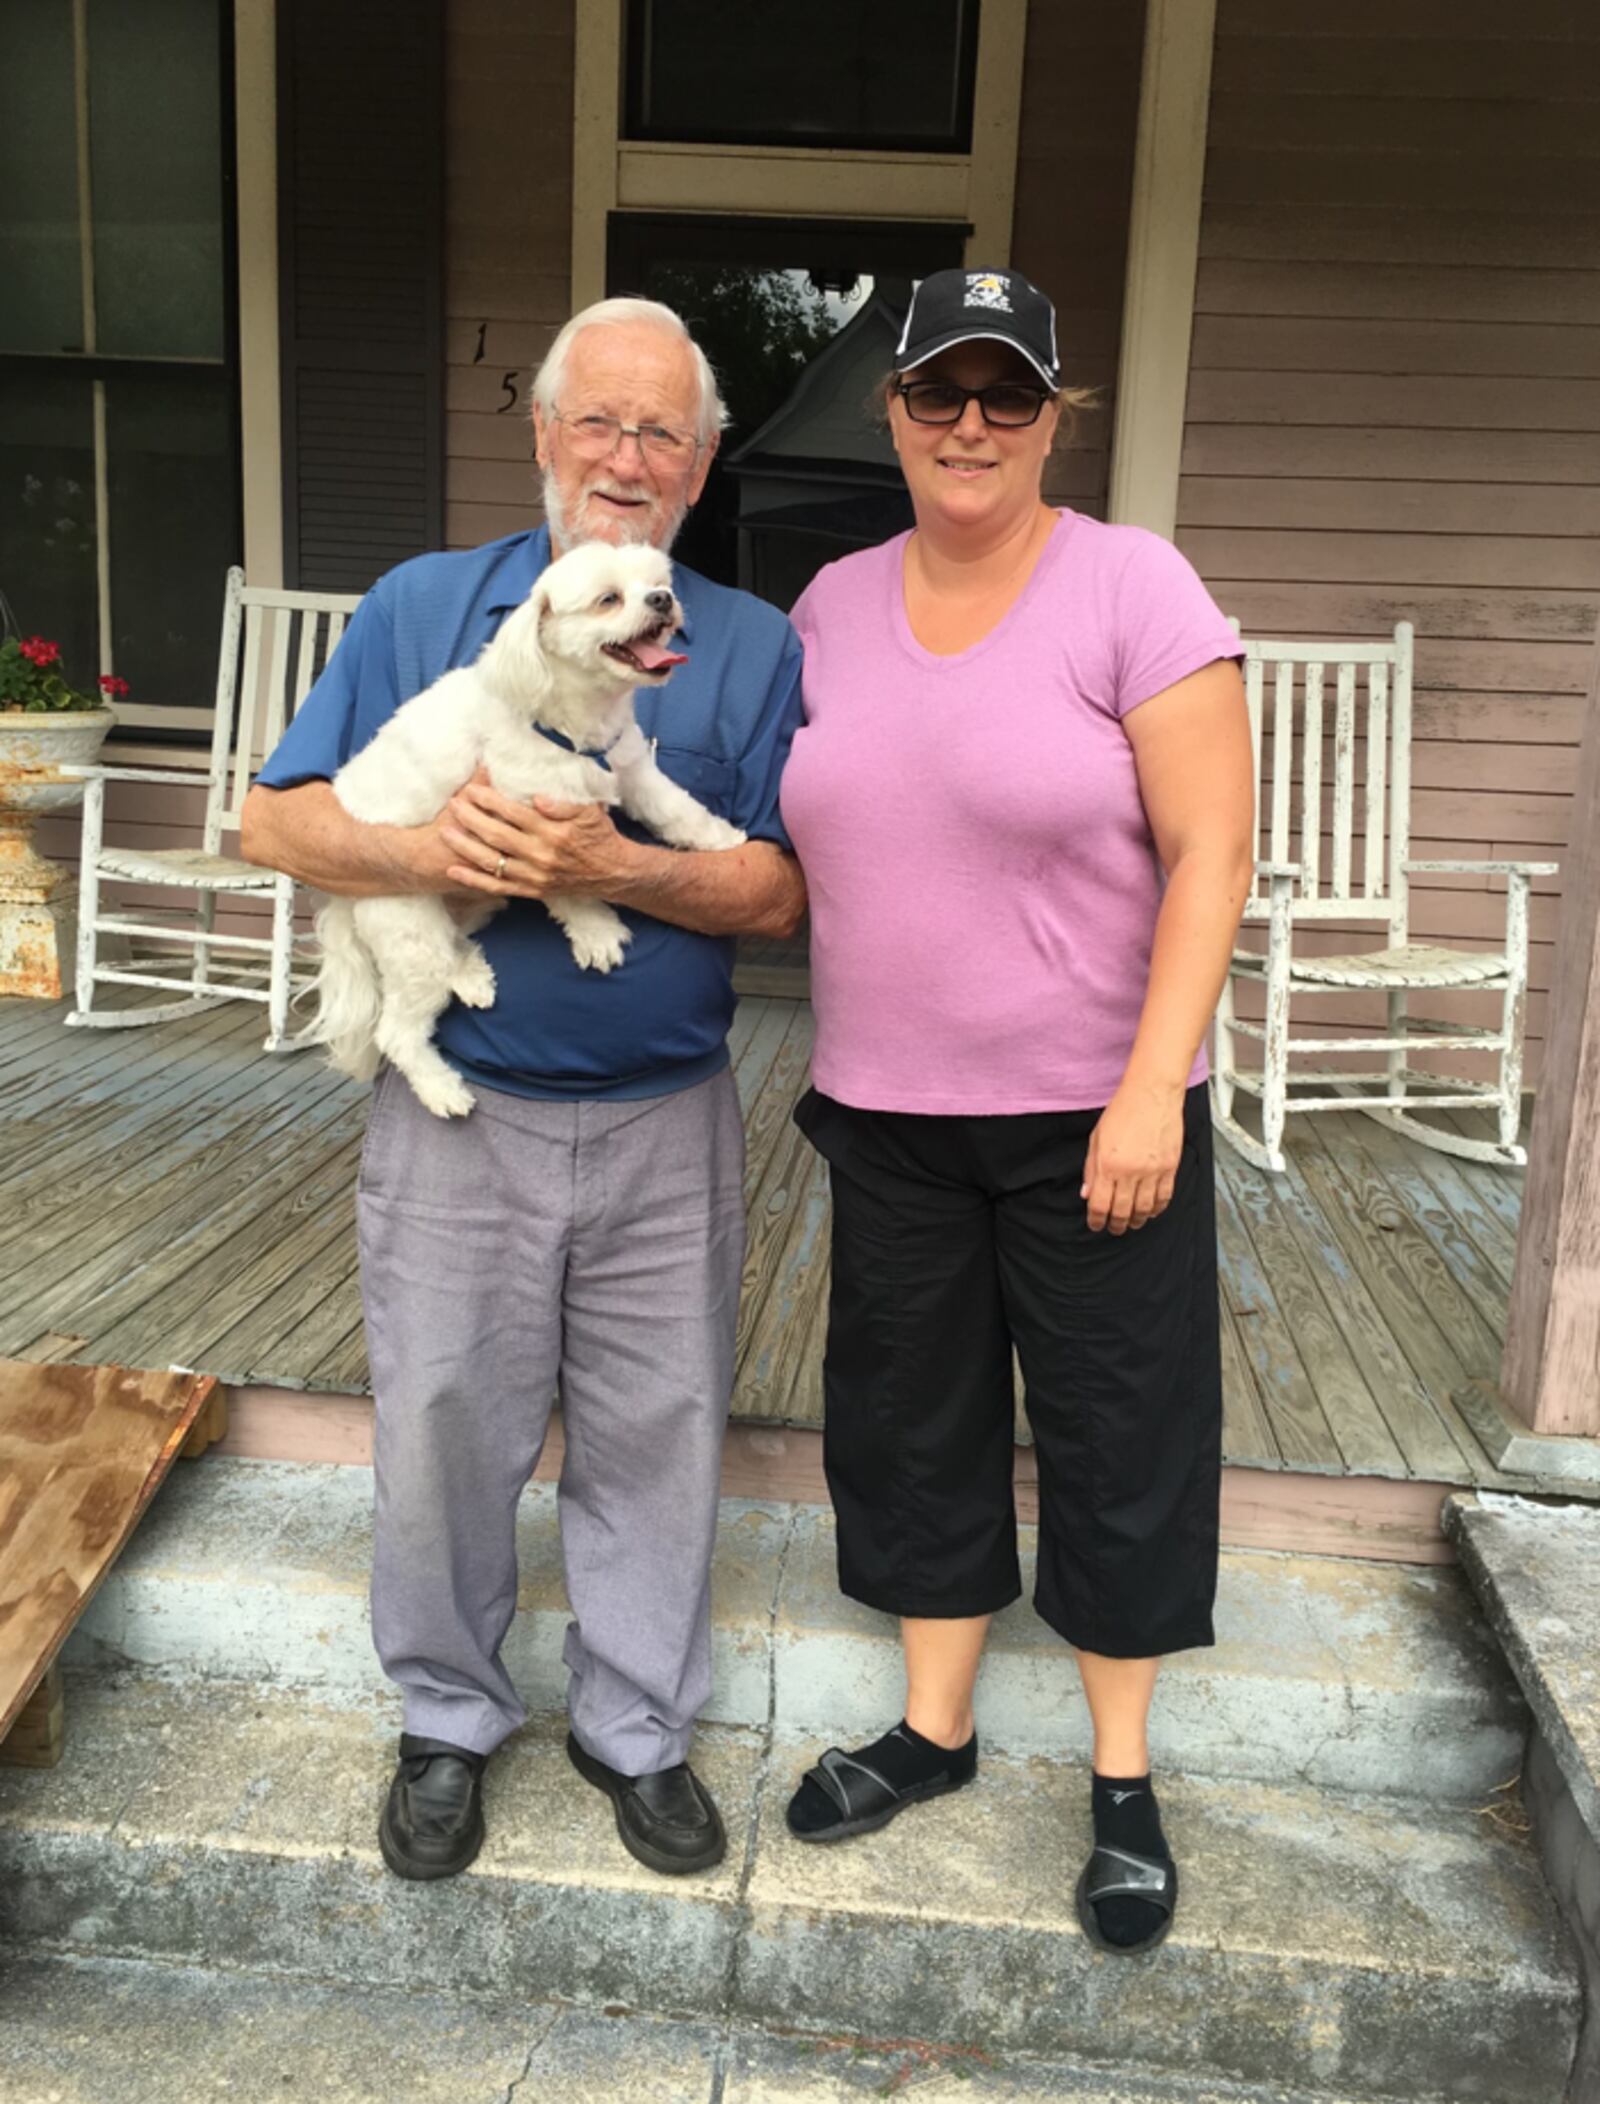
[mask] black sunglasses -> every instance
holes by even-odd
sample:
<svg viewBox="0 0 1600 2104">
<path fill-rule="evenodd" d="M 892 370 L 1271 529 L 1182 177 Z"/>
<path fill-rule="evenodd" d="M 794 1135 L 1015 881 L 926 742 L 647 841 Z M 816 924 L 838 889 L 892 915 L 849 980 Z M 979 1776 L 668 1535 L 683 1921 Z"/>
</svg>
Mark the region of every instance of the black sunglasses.
<svg viewBox="0 0 1600 2104">
<path fill-rule="evenodd" d="M 1051 396 L 1047 391 L 1019 382 L 994 383 L 979 389 L 966 389 L 952 383 L 935 381 L 901 381 L 895 389 L 912 421 L 931 425 L 954 425 L 962 419 L 969 401 L 977 401 L 984 424 L 1004 428 L 1020 428 L 1034 425 Z"/>
</svg>

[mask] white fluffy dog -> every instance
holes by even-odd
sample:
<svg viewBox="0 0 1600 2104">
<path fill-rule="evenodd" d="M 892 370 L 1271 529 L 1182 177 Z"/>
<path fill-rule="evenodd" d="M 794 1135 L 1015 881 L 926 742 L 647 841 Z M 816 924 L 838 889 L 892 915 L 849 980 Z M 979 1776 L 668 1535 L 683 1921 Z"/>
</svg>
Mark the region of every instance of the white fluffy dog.
<svg viewBox="0 0 1600 2104">
<path fill-rule="evenodd" d="M 537 795 L 618 806 L 674 847 L 721 850 L 746 838 L 659 771 L 633 716 L 632 695 L 640 685 L 660 686 L 683 657 L 668 646 L 681 617 L 667 556 L 653 547 L 615 547 L 597 542 L 581 545 L 551 565 L 470 667 L 450 671 L 404 705 L 332 780 L 337 800 L 358 820 L 412 827 L 430 821 L 482 764 L 497 790 L 524 801 Z M 473 1107 L 473 1093 L 431 1043 L 435 1023 L 453 996 L 480 1009 L 495 1000 L 494 973 L 473 937 L 503 902 L 449 903 L 437 894 L 330 900 L 316 922 L 322 949 L 315 1036 L 329 1046 L 333 1065 L 356 1078 L 370 1079 L 384 1056 L 404 1075 L 424 1107 L 439 1116 L 463 1115 Z M 602 900 L 568 894 L 545 899 L 581 967 L 606 972 L 621 963 L 630 932 L 616 911 Z"/>
</svg>

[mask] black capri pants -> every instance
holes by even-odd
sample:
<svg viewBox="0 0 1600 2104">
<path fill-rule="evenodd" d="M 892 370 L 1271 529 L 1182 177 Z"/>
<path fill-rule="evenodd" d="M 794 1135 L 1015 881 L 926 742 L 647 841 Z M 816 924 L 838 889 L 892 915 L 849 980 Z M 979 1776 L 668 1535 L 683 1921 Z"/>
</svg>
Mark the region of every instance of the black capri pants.
<svg viewBox="0 0 1600 2104">
<path fill-rule="evenodd" d="M 1206 1087 L 1187 1091 L 1182 1155 L 1171 1205 L 1141 1230 L 1091 1232 L 1080 1188 L 1096 1110 L 993 1116 L 943 1116 L 858 1110 L 810 1090 L 797 1107 L 796 1122 L 829 1163 L 833 1202 L 832 1280 L 825 1366 L 825 1466 L 837 1516 L 840 1588 L 851 1598 L 901 1616 L 966 1618 L 999 1610 L 1021 1594 L 1013 1484 L 1015 1345 L 1038 1459 L 1040 1514 L 1036 1610 L 1073 1647 L 1112 1657 L 1151 1657 L 1212 1643 L 1220 1494 L 1221 1390 L 1211 1125 Z"/>
</svg>

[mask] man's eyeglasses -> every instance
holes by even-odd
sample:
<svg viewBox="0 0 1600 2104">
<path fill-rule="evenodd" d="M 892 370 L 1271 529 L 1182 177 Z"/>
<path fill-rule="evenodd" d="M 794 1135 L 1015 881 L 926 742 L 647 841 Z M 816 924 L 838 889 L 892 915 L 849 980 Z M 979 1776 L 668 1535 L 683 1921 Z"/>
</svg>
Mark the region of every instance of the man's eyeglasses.
<svg viewBox="0 0 1600 2104">
<path fill-rule="evenodd" d="M 646 457 L 663 466 L 685 466 L 699 450 L 700 441 L 692 434 L 658 423 L 627 425 L 615 416 L 593 413 L 573 417 L 555 410 L 552 418 L 566 427 L 573 450 L 582 457 L 597 459 L 610 455 L 625 437 L 633 437 Z"/>
<path fill-rule="evenodd" d="M 1051 396 L 1044 390 L 1021 383 L 994 383 L 980 389 L 966 389 L 951 383 L 935 381 L 901 381 L 895 391 L 903 401 L 909 418 L 921 424 L 954 425 L 962 419 L 969 401 L 977 401 L 985 424 L 1001 428 L 1020 428 L 1034 425 Z"/>
</svg>

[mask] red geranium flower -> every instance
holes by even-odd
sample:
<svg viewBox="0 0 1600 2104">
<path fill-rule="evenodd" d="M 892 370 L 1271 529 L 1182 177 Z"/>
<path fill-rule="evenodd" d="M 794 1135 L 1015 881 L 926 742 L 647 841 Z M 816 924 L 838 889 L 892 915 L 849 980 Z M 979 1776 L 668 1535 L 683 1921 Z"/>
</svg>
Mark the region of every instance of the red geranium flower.
<svg viewBox="0 0 1600 2104">
<path fill-rule="evenodd" d="M 18 646 L 21 654 L 29 659 L 35 666 L 41 668 L 60 662 L 59 644 L 36 635 L 21 641 Z"/>
<path fill-rule="evenodd" d="M 127 680 L 114 675 L 104 675 L 99 678 L 98 685 L 107 696 L 126 696 L 130 690 Z"/>
</svg>

